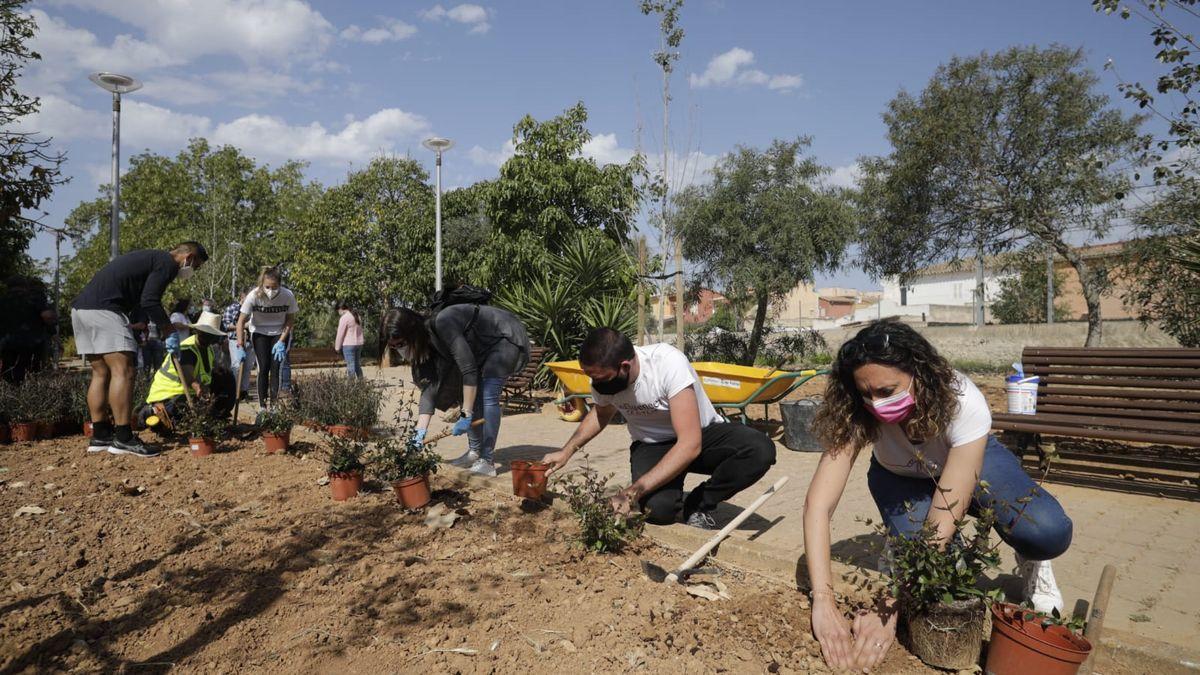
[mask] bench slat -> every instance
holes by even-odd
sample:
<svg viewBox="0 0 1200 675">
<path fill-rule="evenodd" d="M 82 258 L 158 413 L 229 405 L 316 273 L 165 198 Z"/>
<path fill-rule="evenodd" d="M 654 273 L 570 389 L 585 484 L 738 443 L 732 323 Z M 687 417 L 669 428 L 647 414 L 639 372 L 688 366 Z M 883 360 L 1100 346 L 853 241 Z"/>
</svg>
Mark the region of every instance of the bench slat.
<svg viewBox="0 0 1200 675">
<path fill-rule="evenodd" d="M 1023 350 L 1023 355 L 1033 356 L 1070 357 L 1090 356 L 1097 357 L 1132 358 L 1197 358 L 1199 350 L 1187 348 L 1090 348 L 1086 347 L 1072 348 L 1056 348 L 1028 347 Z"/>
<path fill-rule="evenodd" d="M 1111 398 L 1159 399 L 1170 400 L 1200 401 L 1200 391 L 1174 390 L 1169 391 L 1165 390 L 1136 389 L 1118 388 L 1120 385 L 1086 386 L 1081 384 L 1071 385 L 1058 382 L 1040 387 L 1039 393 L 1078 396 L 1093 396 Z M 1087 385 L 1100 385 L 1101 383 L 1088 382 Z"/>
<path fill-rule="evenodd" d="M 1155 434 L 1143 431 L 1080 428 L 1049 424 L 1040 424 L 1029 422 L 1013 422 L 994 419 L 992 428 L 1000 430 L 1028 432 L 1054 436 L 1081 437 L 1149 443 L 1159 443 L 1189 447 L 1200 447 L 1200 436 L 1194 435 L 1164 434 Z M 1015 416 L 1030 419 L 1034 416 Z"/>
<path fill-rule="evenodd" d="M 1077 406 L 1040 402 L 1036 405 L 1038 415 L 1043 413 L 1084 414 L 1093 414 L 1101 413 L 1107 416 L 1151 420 L 1185 421 L 1200 424 L 1200 413 L 1195 413 L 1176 411 L 1146 410 L 1142 409 L 1111 409 L 1097 410 L 1096 406 L 1088 405 Z"/>
<path fill-rule="evenodd" d="M 1124 399 L 1084 396 L 1071 396 L 1056 394 L 1046 394 L 1039 397 L 1038 402 L 1039 407 L 1045 404 L 1057 404 L 1095 408 L 1116 408 L 1136 410 L 1150 410 L 1200 412 L 1200 402 L 1193 402 L 1174 400 L 1135 399 Z"/>
<path fill-rule="evenodd" d="M 1183 421 L 1141 420 L 1109 416 L 1086 415 L 1055 413 L 1043 413 L 1040 409 L 1036 415 L 1011 415 L 1005 414 L 993 416 L 1004 421 L 1019 422 L 1019 417 L 1031 419 L 1036 423 L 1051 423 L 1063 426 L 1075 426 L 1083 428 L 1107 427 L 1155 432 L 1164 431 L 1195 434 L 1200 438 L 1200 423 Z"/>
<path fill-rule="evenodd" d="M 1200 378 L 1200 368 L 1169 368 L 1125 367 L 1126 363 L 1122 363 L 1104 367 L 1098 366 L 1090 366 L 1031 365 L 1024 364 L 1026 374 L 1044 375 L 1102 376 L 1115 377 L 1125 376 L 1130 377 L 1176 378 Z M 1200 389 L 1200 380 L 1193 384 Z"/>
<path fill-rule="evenodd" d="M 1134 358 L 1126 358 L 1107 356 L 1086 356 L 1066 357 L 1028 356 L 1023 354 L 1022 361 L 1027 370 L 1032 366 L 1058 365 L 1099 366 L 1143 366 L 1155 368 L 1177 368 L 1200 367 L 1200 358 L 1171 357 L 1161 358 L 1138 357 Z"/>
</svg>

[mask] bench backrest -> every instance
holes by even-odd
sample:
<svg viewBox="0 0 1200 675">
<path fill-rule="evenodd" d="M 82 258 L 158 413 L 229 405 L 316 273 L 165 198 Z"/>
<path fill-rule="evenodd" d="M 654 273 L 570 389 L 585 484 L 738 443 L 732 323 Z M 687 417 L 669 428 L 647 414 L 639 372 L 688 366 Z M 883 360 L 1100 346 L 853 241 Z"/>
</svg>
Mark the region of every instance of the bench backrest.
<svg viewBox="0 0 1200 675">
<path fill-rule="evenodd" d="M 1030 348 L 1024 349 L 1022 359 L 1026 374 L 1040 376 L 1036 421 L 1061 428 L 1061 433 L 1072 435 L 1072 430 L 1089 429 L 1089 436 L 1122 440 L 1166 443 L 1200 447 L 1200 349 L 1122 348 Z"/>
<path fill-rule="evenodd" d="M 546 348 L 538 346 L 531 346 L 530 355 L 528 362 L 522 370 L 509 376 L 505 383 L 505 387 L 512 388 L 528 388 L 537 376 L 543 365 L 546 358 L 547 352 Z"/>
</svg>

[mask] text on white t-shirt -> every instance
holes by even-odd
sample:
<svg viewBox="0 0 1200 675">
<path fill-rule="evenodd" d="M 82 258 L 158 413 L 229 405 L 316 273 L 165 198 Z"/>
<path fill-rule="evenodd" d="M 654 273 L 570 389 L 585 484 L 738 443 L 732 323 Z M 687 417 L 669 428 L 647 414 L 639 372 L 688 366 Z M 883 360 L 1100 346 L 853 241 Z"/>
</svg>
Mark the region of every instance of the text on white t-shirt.
<svg viewBox="0 0 1200 675">
<path fill-rule="evenodd" d="M 249 316 L 249 332 L 266 335 L 277 336 L 282 334 L 286 321 L 287 316 L 298 313 L 298 305 L 294 295 L 289 289 L 281 287 L 277 295 L 273 298 L 268 298 L 258 287 L 249 293 L 241 307 L 241 313 Z"/>
</svg>

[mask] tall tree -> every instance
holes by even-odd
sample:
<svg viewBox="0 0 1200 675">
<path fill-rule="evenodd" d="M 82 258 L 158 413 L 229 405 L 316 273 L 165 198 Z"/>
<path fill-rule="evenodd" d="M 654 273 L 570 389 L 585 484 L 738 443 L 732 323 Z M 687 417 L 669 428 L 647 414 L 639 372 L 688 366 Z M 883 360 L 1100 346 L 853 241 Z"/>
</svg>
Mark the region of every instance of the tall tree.
<svg viewBox="0 0 1200 675">
<path fill-rule="evenodd" d="M 727 289 L 732 295 L 753 297 L 755 314 L 744 362 L 753 364 L 761 345 L 770 305 L 782 299 L 800 282 L 812 282 L 817 271 L 832 271 L 838 267 L 856 224 L 856 213 L 849 191 L 820 185 L 820 178 L 830 172 L 807 154 L 811 141 L 808 137 L 789 141 L 777 140 L 765 151 L 740 146 L 718 162 L 707 185 L 690 187 L 679 196 L 680 211 L 678 221 L 686 258 L 695 265 L 697 274 L 705 285 Z"/>
<path fill-rule="evenodd" d="M 1098 78 L 1085 67 L 1082 51 L 1057 46 L 1049 48 L 1015 47 L 998 54 L 954 59 L 940 67 L 919 97 L 901 90 L 884 115 L 893 151 L 885 157 L 864 158 L 862 247 L 867 269 L 881 276 L 903 277 L 934 261 L 1002 253 L 1036 240 L 1067 260 L 1076 269 L 1088 308 L 1088 347 L 1100 344 L 1102 333 L 1100 298 L 1109 282 L 1104 270 L 1094 268 L 1075 249 L 1074 232 L 1093 240 L 1104 236 L 1120 212 L 1119 196 L 1128 189 L 1127 160 L 1142 140 L 1137 130 L 1143 119 L 1110 108 L 1108 97 L 1094 91 Z"/>
<path fill-rule="evenodd" d="M 1011 274 L 1000 280 L 998 293 L 991 309 L 994 317 L 1002 323 L 1045 323 L 1047 319 L 1048 276 L 1045 250 L 1034 245 L 1013 256 L 1006 267 Z M 1059 297 L 1065 280 L 1064 273 L 1055 271 L 1052 276 L 1054 297 Z M 1068 317 L 1068 308 L 1055 302 L 1054 307 L 1054 320 L 1061 321 Z"/>
<path fill-rule="evenodd" d="M 660 254 L 666 257 L 668 237 L 672 238 L 676 265 L 675 276 L 676 315 L 675 320 L 676 345 L 681 350 L 685 350 L 684 315 L 684 290 L 682 241 L 678 232 L 668 233 L 668 225 L 671 221 L 669 213 L 671 207 L 669 161 L 670 155 L 670 81 L 674 66 L 680 55 L 677 50 L 684 36 L 684 31 L 679 25 L 679 15 L 684 0 L 639 0 L 640 11 L 645 15 L 657 14 L 660 19 L 660 48 L 651 55 L 662 71 L 662 92 L 661 96 L 663 115 L 661 144 L 662 150 L 659 178 L 651 188 L 659 202 L 658 226 L 660 233 Z M 660 317 L 665 318 L 666 284 L 659 290 Z"/>
<path fill-rule="evenodd" d="M 27 268 L 31 262 L 25 252 L 38 221 L 25 213 L 37 209 L 51 194 L 55 186 L 66 181 L 61 177 L 60 168 L 66 156 L 51 149 L 51 139 L 20 127 L 22 119 L 37 113 L 40 108 L 40 99 L 20 93 L 17 88 L 22 69 L 31 61 L 40 60 L 41 56 L 26 45 L 35 36 L 36 24 L 32 16 L 24 11 L 25 0 L 0 0 L 0 279 Z"/>
</svg>

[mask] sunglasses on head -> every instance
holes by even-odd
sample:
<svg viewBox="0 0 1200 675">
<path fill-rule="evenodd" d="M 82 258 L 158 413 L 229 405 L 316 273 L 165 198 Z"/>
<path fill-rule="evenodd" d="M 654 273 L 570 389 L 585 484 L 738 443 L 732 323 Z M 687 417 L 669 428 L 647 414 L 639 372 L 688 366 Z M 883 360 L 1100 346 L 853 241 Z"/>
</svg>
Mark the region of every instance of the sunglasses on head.
<svg viewBox="0 0 1200 675">
<path fill-rule="evenodd" d="M 885 333 L 881 335 L 878 334 L 854 338 L 844 344 L 839 351 L 839 359 L 848 357 L 857 352 L 861 352 L 869 357 L 881 357 L 885 355 L 890 345 L 890 335 Z"/>
</svg>

